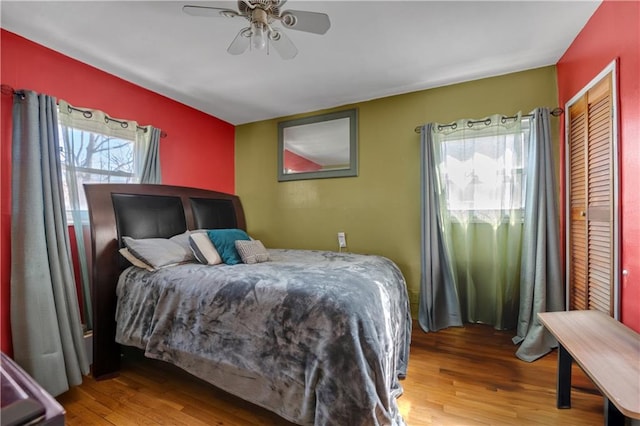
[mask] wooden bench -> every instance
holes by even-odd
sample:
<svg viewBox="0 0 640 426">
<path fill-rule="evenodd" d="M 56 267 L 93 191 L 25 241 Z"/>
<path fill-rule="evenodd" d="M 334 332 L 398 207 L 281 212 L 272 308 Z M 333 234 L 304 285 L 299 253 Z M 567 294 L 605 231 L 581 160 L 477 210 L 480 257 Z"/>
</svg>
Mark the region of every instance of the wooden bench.
<svg viewBox="0 0 640 426">
<path fill-rule="evenodd" d="M 557 408 L 570 408 L 571 371 L 573 359 L 590 378 L 599 389 L 605 398 L 604 411 L 606 425 L 625 425 L 625 418 L 640 419 L 640 335 L 618 321 L 599 311 L 589 310 L 585 311 L 574 311 L 539 313 L 538 318 L 557 340 L 559 344 L 557 382 Z"/>
</svg>

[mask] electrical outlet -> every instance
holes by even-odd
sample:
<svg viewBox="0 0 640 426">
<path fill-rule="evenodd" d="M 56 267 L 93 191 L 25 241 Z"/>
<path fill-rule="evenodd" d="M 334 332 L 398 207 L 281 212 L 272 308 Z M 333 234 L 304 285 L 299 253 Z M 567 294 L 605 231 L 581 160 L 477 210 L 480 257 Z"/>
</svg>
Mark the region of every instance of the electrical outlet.
<svg viewBox="0 0 640 426">
<path fill-rule="evenodd" d="M 345 248 L 347 247 L 346 240 L 346 236 L 344 232 L 338 232 L 338 243 L 340 248 Z"/>
</svg>

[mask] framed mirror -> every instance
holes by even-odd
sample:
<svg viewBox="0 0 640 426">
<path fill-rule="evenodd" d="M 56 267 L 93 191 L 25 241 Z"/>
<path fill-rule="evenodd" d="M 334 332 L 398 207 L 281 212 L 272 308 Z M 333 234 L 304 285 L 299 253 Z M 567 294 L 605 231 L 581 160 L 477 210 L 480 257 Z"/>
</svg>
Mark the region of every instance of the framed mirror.
<svg viewBox="0 0 640 426">
<path fill-rule="evenodd" d="M 278 123 L 278 177 L 279 181 L 357 176 L 357 109 L 341 111 L 286 121 Z"/>
</svg>

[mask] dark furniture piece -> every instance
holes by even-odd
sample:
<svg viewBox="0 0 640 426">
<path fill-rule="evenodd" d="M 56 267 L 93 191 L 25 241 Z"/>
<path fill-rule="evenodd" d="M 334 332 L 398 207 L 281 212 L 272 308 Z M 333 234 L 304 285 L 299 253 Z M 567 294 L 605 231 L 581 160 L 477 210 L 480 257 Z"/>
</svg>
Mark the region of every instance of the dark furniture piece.
<svg viewBox="0 0 640 426">
<path fill-rule="evenodd" d="M 36 425 L 48 425 L 53 426 L 64 425 L 65 409 L 21 368 L 11 359 L 3 353 L 0 354 L 1 398 L 0 421 L 1 426 Z"/>
<path fill-rule="evenodd" d="M 163 185 L 141 184 L 84 184 L 91 226 L 91 279 L 93 314 L 93 376 L 98 380 L 116 376 L 120 366 L 120 346 L 115 342 L 116 328 L 115 318 L 116 304 L 116 287 L 119 275 L 127 265 L 118 252 L 121 242 L 119 232 L 135 238 L 167 238 L 187 230 L 202 229 L 238 228 L 246 230 L 244 212 L 239 198 L 234 195 L 202 189 Z M 139 210 L 145 214 L 135 214 Z M 159 211 L 155 215 L 148 212 Z"/>
<path fill-rule="evenodd" d="M 94 376 L 99 379 L 116 375 L 119 368 L 120 344 L 144 350 L 145 356 L 169 362 L 226 391 L 272 411 L 297 424 L 404 424 L 396 401 L 403 391 L 399 382 L 406 374 L 411 332 L 411 318 L 406 283 L 399 268 L 389 259 L 380 256 L 311 250 L 271 249 L 269 262 L 207 265 L 196 262 L 179 263 L 152 271 L 129 266 L 118 252 L 124 236 L 136 239 L 182 237 L 186 230 L 245 228 L 244 214 L 238 196 L 199 189 L 159 185 L 115 184 L 84 185 L 89 208 L 92 245 L 92 295 L 94 318 Z"/>
</svg>

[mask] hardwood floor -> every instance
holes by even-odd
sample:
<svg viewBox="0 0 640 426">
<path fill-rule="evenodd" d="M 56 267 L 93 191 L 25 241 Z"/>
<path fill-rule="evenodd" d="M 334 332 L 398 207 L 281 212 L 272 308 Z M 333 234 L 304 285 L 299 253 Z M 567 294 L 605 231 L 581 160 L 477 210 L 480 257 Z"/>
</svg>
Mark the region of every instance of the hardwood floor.
<svg viewBox="0 0 640 426">
<path fill-rule="evenodd" d="M 405 421 L 410 426 L 433 425 L 603 425 L 603 398 L 578 366 L 573 365 L 572 409 L 555 409 L 555 397 L 557 350 L 532 364 L 521 361 L 514 356 L 516 348 L 511 342 L 512 332 L 497 331 L 488 326 L 472 325 L 426 334 L 414 325 L 408 375 L 403 382 L 404 394 L 398 402 Z M 275 414 L 230 395 L 167 364 L 133 355 L 127 357 L 119 377 L 99 382 L 87 377 L 83 384 L 57 398 L 67 411 L 67 425 L 291 425 Z"/>
</svg>

